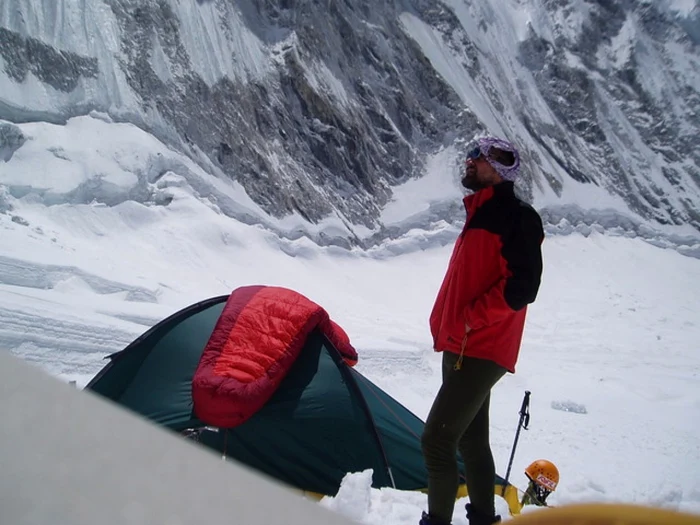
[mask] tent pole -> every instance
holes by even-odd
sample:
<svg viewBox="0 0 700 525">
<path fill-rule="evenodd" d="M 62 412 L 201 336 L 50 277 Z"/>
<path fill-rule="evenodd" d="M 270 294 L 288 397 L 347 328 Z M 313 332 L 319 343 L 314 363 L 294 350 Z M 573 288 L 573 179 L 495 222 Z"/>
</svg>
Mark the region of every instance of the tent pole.
<svg viewBox="0 0 700 525">
<path fill-rule="evenodd" d="M 396 484 L 394 479 L 392 470 L 390 465 L 387 464 L 387 470 L 391 481 L 392 487 L 392 488 L 396 488 Z"/>
<path fill-rule="evenodd" d="M 346 378 L 359 398 L 370 423 L 377 443 L 382 456 L 387 474 L 391 483 L 392 488 L 396 488 L 396 485 L 388 458 L 380 435 L 377 429 L 375 422 L 368 404 L 350 368 L 343 359 L 340 353 L 330 341 L 323 335 L 324 345 L 327 347 L 334 360 L 339 366 L 339 370 Z"/>
</svg>

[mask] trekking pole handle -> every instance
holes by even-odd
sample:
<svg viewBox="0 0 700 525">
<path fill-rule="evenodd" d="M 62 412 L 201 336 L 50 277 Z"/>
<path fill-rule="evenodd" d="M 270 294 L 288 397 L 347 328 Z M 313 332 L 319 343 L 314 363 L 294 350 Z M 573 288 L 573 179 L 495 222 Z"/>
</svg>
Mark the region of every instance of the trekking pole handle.
<svg viewBox="0 0 700 525">
<path fill-rule="evenodd" d="M 523 401 L 520 412 L 521 419 L 520 422 L 521 426 L 527 431 L 530 419 L 529 407 L 531 391 L 525 391 Z"/>
</svg>

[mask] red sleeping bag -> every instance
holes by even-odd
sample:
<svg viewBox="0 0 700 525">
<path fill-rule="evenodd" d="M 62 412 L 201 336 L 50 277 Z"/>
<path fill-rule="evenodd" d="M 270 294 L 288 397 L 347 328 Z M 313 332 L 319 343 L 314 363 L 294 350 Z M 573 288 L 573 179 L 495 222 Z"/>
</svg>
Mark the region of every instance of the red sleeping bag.
<svg viewBox="0 0 700 525">
<path fill-rule="evenodd" d="M 224 428 L 234 427 L 246 421 L 268 401 L 284 378 L 304 346 L 309 335 L 316 327 L 330 340 L 350 366 L 357 363 L 357 354 L 345 332 L 331 320 L 324 309 L 301 294 L 285 288 L 265 286 L 248 286 L 234 290 L 228 300 L 204 350 L 193 378 L 192 393 L 195 415 L 206 424 Z"/>
</svg>

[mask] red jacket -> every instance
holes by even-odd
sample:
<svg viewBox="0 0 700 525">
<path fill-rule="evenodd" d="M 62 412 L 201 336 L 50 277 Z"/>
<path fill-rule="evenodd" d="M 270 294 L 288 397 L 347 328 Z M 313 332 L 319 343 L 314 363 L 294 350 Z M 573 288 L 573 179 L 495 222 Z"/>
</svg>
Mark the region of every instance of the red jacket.
<svg viewBox="0 0 700 525">
<path fill-rule="evenodd" d="M 466 224 L 456 242 L 450 262 L 430 317 L 430 325 L 436 351 L 451 351 L 459 354 L 466 331 L 465 324 L 472 328 L 466 339 L 464 355 L 491 360 L 510 371 L 514 372 L 522 337 L 526 313 L 526 305 L 534 301 L 539 288 L 542 270 L 541 244 L 544 238 L 542 223 L 538 212 L 515 196 L 512 182 L 504 182 L 464 197 L 467 214 Z"/>
</svg>

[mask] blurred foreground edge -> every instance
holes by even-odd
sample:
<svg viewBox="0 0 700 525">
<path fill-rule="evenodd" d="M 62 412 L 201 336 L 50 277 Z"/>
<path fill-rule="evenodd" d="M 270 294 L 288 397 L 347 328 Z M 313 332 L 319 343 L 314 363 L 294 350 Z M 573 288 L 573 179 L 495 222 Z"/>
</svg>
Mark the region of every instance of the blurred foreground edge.
<svg viewBox="0 0 700 525">
<path fill-rule="evenodd" d="M 351 521 L 244 467 L 223 461 L 214 454 L 86 391 L 79 391 L 0 349 L 0 523 L 10 525 L 44 525 L 48 524 L 101 525 L 236 523 L 255 525 L 352 525 Z M 700 525 L 700 516 L 652 508 L 624 505 L 586 504 L 538 510 L 513 518 L 518 525 Z"/>
<path fill-rule="evenodd" d="M 0 349 L 0 523 L 9 525 L 50 524 L 95 525 L 242 523 L 257 525 L 348 525 L 353 522 L 242 466 L 222 461 L 218 456 L 144 420 L 93 394 L 78 390 Z"/>
<path fill-rule="evenodd" d="M 543 509 L 526 513 L 512 520 L 519 525 L 700 525 L 700 516 L 667 510 L 634 505 L 616 504 L 576 504 L 562 507 Z"/>
</svg>

